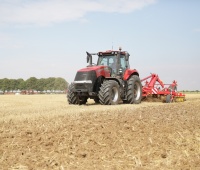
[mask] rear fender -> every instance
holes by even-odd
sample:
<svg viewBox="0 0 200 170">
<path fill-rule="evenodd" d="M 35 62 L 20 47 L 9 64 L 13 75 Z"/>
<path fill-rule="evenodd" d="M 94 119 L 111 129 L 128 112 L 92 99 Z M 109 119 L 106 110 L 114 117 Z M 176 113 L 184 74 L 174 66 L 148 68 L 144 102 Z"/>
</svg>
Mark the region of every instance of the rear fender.
<svg viewBox="0 0 200 170">
<path fill-rule="evenodd" d="M 126 81 L 133 75 L 137 75 L 139 78 L 139 74 L 137 70 L 135 69 L 127 69 L 124 74 L 123 80 Z"/>
</svg>

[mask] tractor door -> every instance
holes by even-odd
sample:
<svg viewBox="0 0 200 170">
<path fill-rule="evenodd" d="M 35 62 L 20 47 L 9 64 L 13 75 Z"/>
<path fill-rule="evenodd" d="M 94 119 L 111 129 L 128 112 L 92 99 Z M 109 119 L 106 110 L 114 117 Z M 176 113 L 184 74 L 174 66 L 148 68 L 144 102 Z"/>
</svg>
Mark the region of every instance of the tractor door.
<svg viewBox="0 0 200 170">
<path fill-rule="evenodd" d="M 108 66 L 111 71 L 111 75 L 116 74 L 117 72 L 116 55 L 104 55 L 106 56 L 102 55 L 100 56 L 99 56 L 98 60 L 97 65 L 101 65 Z"/>
<path fill-rule="evenodd" d="M 127 62 L 124 55 L 121 55 L 120 58 L 120 69 L 122 69 L 122 76 L 126 70 L 127 69 L 129 69 L 130 68 L 128 60 Z"/>
</svg>

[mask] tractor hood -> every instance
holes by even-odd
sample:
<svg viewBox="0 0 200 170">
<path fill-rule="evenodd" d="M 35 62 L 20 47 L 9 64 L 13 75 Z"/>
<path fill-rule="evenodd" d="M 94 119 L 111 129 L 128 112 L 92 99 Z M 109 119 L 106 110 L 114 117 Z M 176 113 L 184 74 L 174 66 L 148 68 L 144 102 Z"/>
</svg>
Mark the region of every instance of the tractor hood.
<svg viewBox="0 0 200 170">
<path fill-rule="evenodd" d="M 111 73 L 108 67 L 106 66 L 100 65 L 102 66 L 91 66 L 83 68 L 79 70 L 78 69 L 78 73 L 83 72 L 91 72 L 91 71 L 96 73 L 97 78 L 100 76 L 106 77 L 110 77 L 110 73 Z"/>
<path fill-rule="evenodd" d="M 82 72 L 95 71 L 100 70 L 108 67 L 106 66 L 90 66 L 88 67 L 83 68 L 79 70 L 78 71 L 78 72 Z"/>
</svg>

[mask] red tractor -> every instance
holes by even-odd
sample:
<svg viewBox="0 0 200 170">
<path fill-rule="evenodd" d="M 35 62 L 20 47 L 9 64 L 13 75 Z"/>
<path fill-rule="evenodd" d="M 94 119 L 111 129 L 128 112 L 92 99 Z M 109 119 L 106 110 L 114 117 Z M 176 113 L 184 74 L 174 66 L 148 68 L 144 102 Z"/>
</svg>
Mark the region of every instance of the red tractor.
<svg viewBox="0 0 200 170">
<path fill-rule="evenodd" d="M 87 54 L 87 62 L 89 65 L 85 68 L 78 70 L 74 80 L 70 85 L 68 89 L 67 99 L 69 104 L 85 104 L 88 98 L 94 99 L 95 102 L 104 105 L 115 105 L 122 101 L 125 103 L 136 104 L 141 103 L 142 93 L 142 87 L 138 71 L 135 69 L 130 69 L 129 62 L 129 53 L 125 51 L 122 51 L 120 47 L 118 51 L 109 50 L 109 51 L 94 53 L 90 53 L 86 52 Z M 92 61 L 92 55 L 98 55 L 98 60 L 96 65 Z"/>
</svg>

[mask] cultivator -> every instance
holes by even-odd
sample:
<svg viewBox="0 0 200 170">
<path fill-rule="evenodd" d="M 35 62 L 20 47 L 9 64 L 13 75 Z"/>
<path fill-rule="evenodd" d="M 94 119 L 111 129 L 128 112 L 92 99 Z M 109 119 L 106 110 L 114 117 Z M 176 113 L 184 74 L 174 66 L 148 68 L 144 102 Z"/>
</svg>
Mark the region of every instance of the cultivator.
<svg viewBox="0 0 200 170">
<path fill-rule="evenodd" d="M 168 103 L 173 102 L 181 102 L 185 101 L 185 94 L 183 94 L 179 92 L 177 92 L 177 83 L 175 80 L 171 83 L 173 84 L 165 84 L 162 82 L 157 74 L 151 74 L 151 75 L 141 80 L 143 86 L 142 89 L 142 98 L 143 100 L 152 101 L 160 101 Z"/>
</svg>

